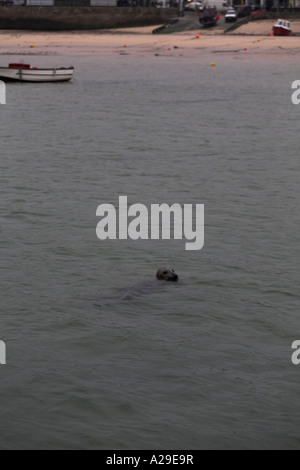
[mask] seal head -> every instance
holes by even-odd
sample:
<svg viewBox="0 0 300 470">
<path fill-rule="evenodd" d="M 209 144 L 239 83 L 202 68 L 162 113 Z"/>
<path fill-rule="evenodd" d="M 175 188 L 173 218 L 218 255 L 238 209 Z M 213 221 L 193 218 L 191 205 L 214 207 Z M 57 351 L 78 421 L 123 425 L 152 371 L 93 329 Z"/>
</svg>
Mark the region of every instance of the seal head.
<svg viewBox="0 0 300 470">
<path fill-rule="evenodd" d="M 158 270 L 156 276 L 158 280 L 162 280 L 169 281 L 177 282 L 179 278 L 178 276 L 173 269 L 163 267 Z"/>
</svg>

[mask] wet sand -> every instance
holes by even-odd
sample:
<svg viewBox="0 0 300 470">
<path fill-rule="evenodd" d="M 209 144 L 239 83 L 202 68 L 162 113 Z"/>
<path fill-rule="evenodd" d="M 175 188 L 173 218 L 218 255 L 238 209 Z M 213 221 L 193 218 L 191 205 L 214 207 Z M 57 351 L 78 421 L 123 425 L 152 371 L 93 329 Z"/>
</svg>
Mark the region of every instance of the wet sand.
<svg viewBox="0 0 300 470">
<path fill-rule="evenodd" d="M 18 31 L 0 31 L 0 55 L 75 55 L 99 53 L 110 54 L 117 52 L 127 53 L 158 54 L 166 53 L 191 55 L 195 51 L 237 51 L 244 50 L 260 53 L 267 52 L 296 53 L 300 52 L 300 36 L 284 37 L 271 37 L 270 34 L 273 21 L 261 21 L 245 25 L 238 29 L 232 34 L 221 34 L 213 31 L 199 30 L 170 34 L 152 34 L 153 27 L 130 28 L 106 31 L 42 32 Z"/>
</svg>

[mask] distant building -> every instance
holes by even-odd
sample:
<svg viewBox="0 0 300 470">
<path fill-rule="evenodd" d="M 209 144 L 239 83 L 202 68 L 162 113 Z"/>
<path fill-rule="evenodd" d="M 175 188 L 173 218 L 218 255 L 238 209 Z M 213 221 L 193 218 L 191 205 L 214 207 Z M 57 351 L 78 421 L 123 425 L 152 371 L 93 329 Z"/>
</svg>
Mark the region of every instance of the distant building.
<svg viewBox="0 0 300 470">
<path fill-rule="evenodd" d="M 16 6 L 22 5 L 31 6 L 117 6 L 117 0 L 13 0 Z"/>
<path fill-rule="evenodd" d="M 90 3 L 91 6 L 117 6 L 117 0 L 91 0 Z"/>
<path fill-rule="evenodd" d="M 27 6 L 54 6 L 54 0 L 25 0 L 26 7 Z"/>
<path fill-rule="evenodd" d="M 16 6 L 26 5 L 27 6 L 68 6 L 72 7 L 81 6 L 97 6 L 101 7 L 130 6 L 135 6 L 144 7 L 149 6 L 172 7 L 178 7 L 178 0 L 0 0 L 0 1 L 8 1 L 12 2 Z"/>
<path fill-rule="evenodd" d="M 69 6 L 73 7 L 78 6 L 96 6 L 103 7 L 126 6 L 148 6 L 148 4 L 153 5 L 160 2 L 162 6 L 174 6 L 173 4 L 176 0 L 10 0 L 17 6 L 23 5 L 30 6 Z"/>
</svg>

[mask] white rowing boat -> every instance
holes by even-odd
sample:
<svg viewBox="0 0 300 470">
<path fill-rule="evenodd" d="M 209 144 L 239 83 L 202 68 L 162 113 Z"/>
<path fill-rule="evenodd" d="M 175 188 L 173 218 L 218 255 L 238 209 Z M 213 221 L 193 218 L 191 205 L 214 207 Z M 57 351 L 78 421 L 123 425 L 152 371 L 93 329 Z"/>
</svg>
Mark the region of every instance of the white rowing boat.
<svg viewBox="0 0 300 470">
<path fill-rule="evenodd" d="M 74 71 L 74 67 L 62 68 L 51 68 L 51 69 L 31 67 L 29 64 L 16 63 L 12 63 L 7 67 L 0 67 L 0 79 L 4 81 L 11 81 L 34 82 L 57 82 L 68 81 L 73 78 Z"/>
</svg>

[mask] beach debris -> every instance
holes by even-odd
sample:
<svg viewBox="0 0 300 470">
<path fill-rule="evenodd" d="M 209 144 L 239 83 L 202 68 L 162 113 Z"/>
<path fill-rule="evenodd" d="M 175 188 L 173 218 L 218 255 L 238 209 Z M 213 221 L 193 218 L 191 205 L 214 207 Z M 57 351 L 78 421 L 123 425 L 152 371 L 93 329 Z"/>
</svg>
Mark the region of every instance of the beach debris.
<svg viewBox="0 0 300 470">
<path fill-rule="evenodd" d="M 237 49 L 235 50 L 217 50 L 211 51 L 214 53 L 237 53 L 241 51 L 241 49 Z"/>
</svg>

